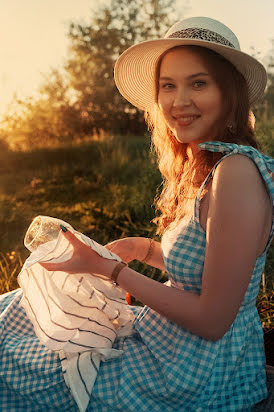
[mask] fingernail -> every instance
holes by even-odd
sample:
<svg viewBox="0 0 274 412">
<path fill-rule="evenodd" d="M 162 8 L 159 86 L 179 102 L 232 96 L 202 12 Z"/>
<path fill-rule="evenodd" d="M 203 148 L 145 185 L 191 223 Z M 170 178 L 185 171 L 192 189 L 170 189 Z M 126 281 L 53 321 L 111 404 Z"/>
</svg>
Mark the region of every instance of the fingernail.
<svg viewBox="0 0 274 412">
<path fill-rule="evenodd" d="M 67 228 L 61 224 L 60 226 L 62 231 L 65 232 L 67 231 Z"/>
</svg>

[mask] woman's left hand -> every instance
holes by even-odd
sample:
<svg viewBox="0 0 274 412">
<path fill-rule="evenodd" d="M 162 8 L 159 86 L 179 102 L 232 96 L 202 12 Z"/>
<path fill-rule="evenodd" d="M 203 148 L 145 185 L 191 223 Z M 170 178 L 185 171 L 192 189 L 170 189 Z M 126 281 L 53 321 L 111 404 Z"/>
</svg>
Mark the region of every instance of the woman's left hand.
<svg viewBox="0 0 274 412">
<path fill-rule="evenodd" d="M 62 233 L 71 244 L 73 247 L 73 253 L 72 257 L 68 260 L 64 262 L 58 263 L 46 263 L 40 262 L 41 266 L 50 271 L 63 271 L 71 274 L 76 273 L 95 273 L 103 275 L 110 278 L 112 272 L 114 267 L 117 262 L 115 261 L 103 258 L 88 246 L 78 239 L 71 231 L 67 230 L 67 231 Z"/>
</svg>

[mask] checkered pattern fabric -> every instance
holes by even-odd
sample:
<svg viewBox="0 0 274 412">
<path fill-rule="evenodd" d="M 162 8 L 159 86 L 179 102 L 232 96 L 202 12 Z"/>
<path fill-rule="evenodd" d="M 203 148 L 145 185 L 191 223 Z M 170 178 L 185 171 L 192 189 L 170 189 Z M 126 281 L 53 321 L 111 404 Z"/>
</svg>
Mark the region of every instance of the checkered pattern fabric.
<svg viewBox="0 0 274 412">
<path fill-rule="evenodd" d="M 87 411 L 91 412 L 116 412 L 121 411 L 160 412 L 196 412 L 213 411 L 230 412 L 251 411 L 253 405 L 267 397 L 262 328 L 256 306 L 256 301 L 267 249 L 257 260 L 252 277 L 237 317 L 225 335 L 218 341 L 209 341 L 197 336 L 168 320 L 149 308 L 133 308 L 135 314 L 134 335 L 117 339 L 114 343 L 114 349 L 123 349 L 123 356 L 101 363 Z M 74 411 L 76 407 L 71 395 L 65 384 L 58 356 L 46 349 L 37 339 L 20 303 L 21 291 L 17 290 L 0 298 L 0 387 L 0 410 L 23 411 Z M 193 216 L 183 220 L 178 226 L 164 236 L 162 246 L 166 266 L 172 283 L 187 290 L 196 292 L 200 292 L 206 241 L 205 234 L 199 223 L 198 215 L 199 199 L 203 187 L 209 180 L 212 175 L 212 170 L 197 196 Z M 256 164 L 265 181 L 274 203 L 274 186 L 267 170 L 274 171 L 274 161 L 251 147 L 240 146 L 218 142 L 208 142 L 199 146 L 203 149 L 223 152 L 225 157 L 237 153 L 250 157 Z M 273 235 L 274 221 L 269 242 L 269 246 Z"/>
<path fill-rule="evenodd" d="M 33 330 L 32 324 L 26 316 L 24 309 L 20 305 L 20 301 L 22 297 L 22 292 L 20 288 L 8 294 L 0 296 L 0 407 L 0 411 L 45 411 L 77 411 L 74 401 L 64 381 L 61 365 L 58 354 L 50 351 L 40 343 Z"/>
</svg>

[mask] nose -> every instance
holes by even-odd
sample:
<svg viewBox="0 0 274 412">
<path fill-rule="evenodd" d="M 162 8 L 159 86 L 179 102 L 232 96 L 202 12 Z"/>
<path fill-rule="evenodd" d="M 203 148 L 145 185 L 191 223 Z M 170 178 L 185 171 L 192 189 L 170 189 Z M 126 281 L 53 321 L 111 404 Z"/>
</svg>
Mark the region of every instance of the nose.
<svg viewBox="0 0 274 412">
<path fill-rule="evenodd" d="M 184 87 L 185 88 L 181 87 L 183 88 L 178 88 L 175 96 L 174 97 L 173 105 L 175 108 L 178 107 L 186 107 L 191 105 L 192 103 L 192 101 L 191 94 L 188 89 Z"/>
</svg>

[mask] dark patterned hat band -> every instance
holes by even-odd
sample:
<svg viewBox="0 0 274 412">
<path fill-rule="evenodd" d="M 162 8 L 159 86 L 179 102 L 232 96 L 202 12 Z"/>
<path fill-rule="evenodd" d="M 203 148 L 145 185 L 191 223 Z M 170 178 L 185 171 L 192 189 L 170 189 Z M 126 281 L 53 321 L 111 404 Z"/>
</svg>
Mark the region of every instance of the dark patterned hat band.
<svg viewBox="0 0 274 412">
<path fill-rule="evenodd" d="M 221 44 L 225 46 L 228 46 L 235 49 L 235 46 L 225 38 L 219 34 L 215 32 L 206 29 L 196 28 L 189 28 L 183 30 L 177 31 L 168 36 L 167 38 L 181 38 L 194 39 L 207 41 Z"/>
</svg>

